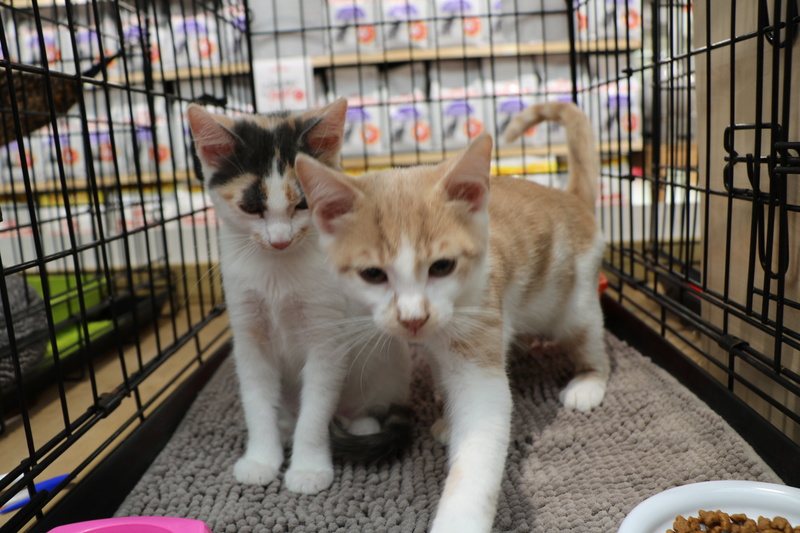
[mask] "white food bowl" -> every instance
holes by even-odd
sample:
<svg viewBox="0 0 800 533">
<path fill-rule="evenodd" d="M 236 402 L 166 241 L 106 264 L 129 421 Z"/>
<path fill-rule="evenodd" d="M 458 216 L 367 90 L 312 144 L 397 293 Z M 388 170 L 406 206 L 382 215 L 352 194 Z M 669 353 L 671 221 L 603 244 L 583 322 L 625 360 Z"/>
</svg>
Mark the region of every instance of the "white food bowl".
<svg viewBox="0 0 800 533">
<path fill-rule="evenodd" d="M 744 481 L 710 481 L 679 486 L 654 495 L 638 505 L 625 517 L 617 533 L 665 533 L 667 529 L 672 529 L 676 515 L 698 517 L 698 510 L 713 511 L 720 510 L 729 514 L 743 513 L 757 521 L 759 515 L 771 519 L 778 515 L 786 518 L 793 527 L 800 526 L 800 489 L 787 486 L 760 482 Z"/>
</svg>

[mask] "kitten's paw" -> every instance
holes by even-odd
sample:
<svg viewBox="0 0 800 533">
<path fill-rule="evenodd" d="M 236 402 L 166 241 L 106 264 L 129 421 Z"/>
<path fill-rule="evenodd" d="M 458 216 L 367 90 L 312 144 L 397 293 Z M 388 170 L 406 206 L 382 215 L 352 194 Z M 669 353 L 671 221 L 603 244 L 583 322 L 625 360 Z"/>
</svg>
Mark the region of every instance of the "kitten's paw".
<svg viewBox="0 0 800 533">
<path fill-rule="evenodd" d="M 581 375 L 572 379 L 564 389 L 560 392 L 560 399 L 563 405 L 569 409 L 574 409 L 583 412 L 587 412 L 601 404 L 605 395 L 606 387 L 606 380 L 597 376 L 587 375 Z"/>
<path fill-rule="evenodd" d="M 431 432 L 435 439 L 443 445 L 447 446 L 449 444 L 450 436 L 450 426 L 444 418 L 440 418 L 435 421 L 431 427 Z"/>
<path fill-rule="evenodd" d="M 348 429 L 349 434 L 360 436 L 376 434 L 380 432 L 381 428 L 380 422 L 376 419 L 371 417 L 364 417 L 353 420 Z"/>
<path fill-rule="evenodd" d="M 332 466 L 315 468 L 297 467 L 292 466 L 287 471 L 285 477 L 285 485 L 292 492 L 304 494 L 315 494 L 330 487 L 333 481 L 334 473 Z"/>
<path fill-rule="evenodd" d="M 257 485 L 267 485 L 277 477 L 280 467 L 280 461 L 276 464 L 268 464 L 244 457 L 242 457 L 235 464 L 233 470 L 234 477 L 239 483 Z"/>
</svg>

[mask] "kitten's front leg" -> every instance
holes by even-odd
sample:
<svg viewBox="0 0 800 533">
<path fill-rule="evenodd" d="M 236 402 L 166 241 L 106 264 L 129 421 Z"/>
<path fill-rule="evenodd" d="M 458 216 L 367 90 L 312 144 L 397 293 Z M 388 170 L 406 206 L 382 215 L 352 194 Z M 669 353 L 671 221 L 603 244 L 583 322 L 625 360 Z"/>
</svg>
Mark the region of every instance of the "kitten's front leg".
<svg viewBox="0 0 800 533">
<path fill-rule="evenodd" d="M 493 363 L 483 359 L 469 359 L 459 353 L 449 352 L 440 361 L 442 385 L 446 396 L 446 412 L 449 422 L 449 472 L 433 524 L 431 533 L 487 533 L 493 524 L 509 441 L 512 407 L 509 383 L 502 361 L 502 356 L 498 354 Z"/>
<path fill-rule="evenodd" d="M 317 493 L 329 487 L 333 481 L 334 474 L 329 441 L 329 425 L 338 404 L 346 370 L 346 360 L 327 346 L 311 350 L 302 373 L 301 403 L 294 435 L 291 464 L 285 475 L 285 486 L 293 492 L 309 494 Z"/>
<path fill-rule="evenodd" d="M 283 449 L 280 439 L 277 410 L 281 400 L 279 369 L 273 360 L 262 353 L 258 340 L 250 337 L 246 332 L 234 330 L 234 354 L 248 435 L 245 454 L 235 463 L 233 471 L 234 476 L 240 483 L 266 485 L 276 478 L 283 461 Z"/>
</svg>

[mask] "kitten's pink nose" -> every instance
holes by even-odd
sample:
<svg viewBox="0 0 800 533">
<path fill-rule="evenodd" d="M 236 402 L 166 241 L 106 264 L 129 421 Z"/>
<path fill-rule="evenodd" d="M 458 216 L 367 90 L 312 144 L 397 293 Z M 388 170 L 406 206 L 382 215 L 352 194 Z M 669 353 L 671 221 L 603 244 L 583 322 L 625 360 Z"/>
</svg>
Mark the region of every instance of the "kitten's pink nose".
<svg viewBox="0 0 800 533">
<path fill-rule="evenodd" d="M 416 334 L 421 327 L 428 321 L 429 315 L 424 316 L 424 317 L 405 320 L 401 319 L 400 322 L 405 328 L 412 332 L 412 334 Z"/>
<path fill-rule="evenodd" d="M 270 242 L 271 246 L 277 249 L 282 250 L 288 247 L 292 242 L 291 240 L 287 240 L 289 241 Z"/>
</svg>

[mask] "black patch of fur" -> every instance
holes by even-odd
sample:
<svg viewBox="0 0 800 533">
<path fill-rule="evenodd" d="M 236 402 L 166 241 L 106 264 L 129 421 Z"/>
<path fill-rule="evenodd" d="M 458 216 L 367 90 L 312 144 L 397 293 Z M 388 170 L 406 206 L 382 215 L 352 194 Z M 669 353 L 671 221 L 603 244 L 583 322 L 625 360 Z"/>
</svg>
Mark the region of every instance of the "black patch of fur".
<svg viewBox="0 0 800 533">
<path fill-rule="evenodd" d="M 333 458 L 338 461 L 373 465 L 388 460 L 398 458 L 410 446 L 412 439 L 412 422 L 413 412 L 406 406 L 392 405 L 386 415 L 380 420 L 381 426 L 381 431 L 375 434 L 359 436 L 350 434 L 336 420 L 331 424 L 330 431 L 332 454 Z"/>
<path fill-rule="evenodd" d="M 318 122 L 319 118 L 304 120 L 286 120 L 268 129 L 254 122 L 245 120 L 236 122 L 231 132 L 235 140 L 234 154 L 210 179 L 210 186 L 219 186 L 229 182 L 244 173 L 251 173 L 261 178 L 270 176 L 276 163 L 278 173 L 284 174 L 288 167 L 292 167 L 298 152 L 304 152 L 315 157 L 320 154 L 312 153 L 305 140 L 305 134 Z M 192 152 L 199 179 L 204 180 L 196 154 L 194 143 L 192 143 Z M 289 119 L 289 113 L 276 113 L 272 116 Z"/>
<path fill-rule="evenodd" d="M 209 185 L 213 187 L 220 186 L 233 180 L 245 173 L 250 173 L 260 177 L 265 177 L 270 175 L 275 154 L 276 133 L 251 121 L 243 120 L 235 123 L 231 132 L 235 139 L 234 155 L 223 162 L 221 166 L 210 179 Z"/>
<path fill-rule="evenodd" d="M 260 180 L 256 180 L 243 191 L 241 199 L 242 206 L 247 213 L 264 213 L 266 210 L 266 199 Z"/>
</svg>

